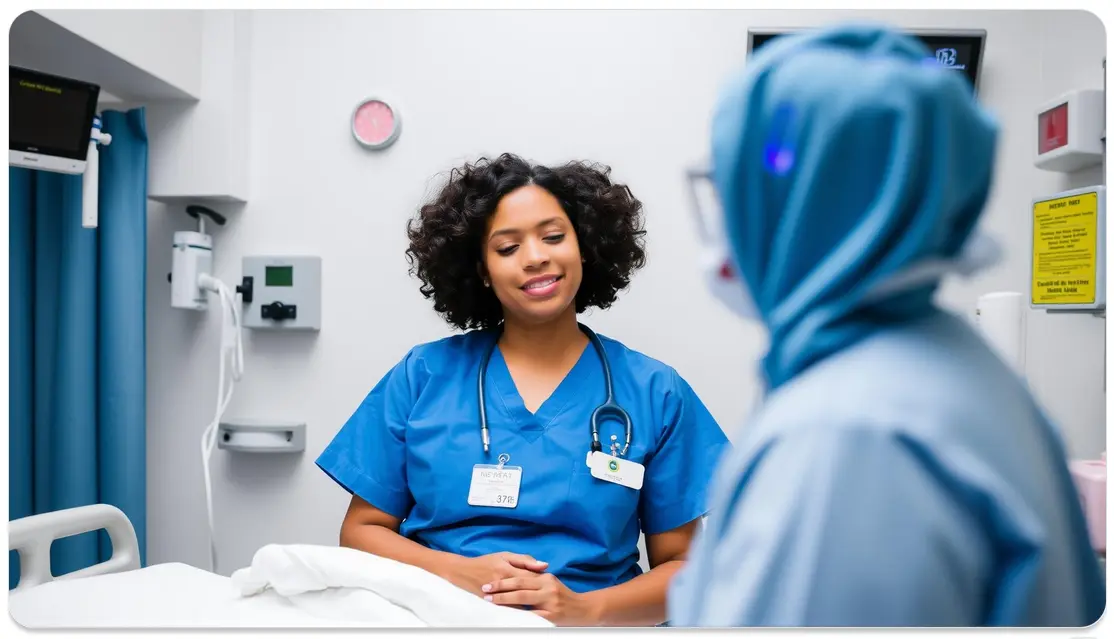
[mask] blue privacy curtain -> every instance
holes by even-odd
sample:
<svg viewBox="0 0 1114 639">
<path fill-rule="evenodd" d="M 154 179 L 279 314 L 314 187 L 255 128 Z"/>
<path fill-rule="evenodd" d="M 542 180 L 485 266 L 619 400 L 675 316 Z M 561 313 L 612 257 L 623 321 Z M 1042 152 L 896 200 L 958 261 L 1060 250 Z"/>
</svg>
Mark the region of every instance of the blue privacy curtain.
<svg viewBox="0 0 1114 639">
<path fill-rule="evenodd" d="M 135 526 L 144 565 L 146 512 L 145 357 L 146 216 L 148 146 L 144 109 L 104 113 L 102 129 L 113 136 L 110 146 L 100 148 L 99 219 L 96 230 L 81 227 L 82 177 L 10 167 L 9 225 L 10 313 L 9 519 L 88 504 L 105 503 L 121 508 Z M 107 535 L 102 531 L 56 540 L 51 549 L 52 573 L 57 576 L 101 562 L 112 554 Z M 16 586 L 19 568 L 16 553 L 10 552 L 9 588 Z"/>
</svg>

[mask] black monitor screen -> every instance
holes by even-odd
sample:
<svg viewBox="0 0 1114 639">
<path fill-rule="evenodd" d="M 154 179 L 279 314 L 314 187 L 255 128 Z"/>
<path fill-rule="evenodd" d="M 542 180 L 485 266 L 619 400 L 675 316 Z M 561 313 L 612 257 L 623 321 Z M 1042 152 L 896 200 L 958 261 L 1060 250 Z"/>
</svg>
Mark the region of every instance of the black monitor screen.
<svg viewBox="0 0 1114 639">
<path fill-rule="evenodd" d="M 973 87 L 977 89 L 980 71 L 985 33 L 980 31 L 949 33 L 945 32 L 936 32 L 932 33 L 912 31 L 910 33 L 922 41 L 933 55 L 928 58 L 964 74 Z M 755 51 L 777 37 L 794 32 L 793 30 L 751 31 L 750 52 Z"/>
<path fill-rule="evenodd" d="M 9 121 L 10 149 L 81 160 L 86 157 L 99 91 L 96 85 L 10 66 Z"/>
</svg>

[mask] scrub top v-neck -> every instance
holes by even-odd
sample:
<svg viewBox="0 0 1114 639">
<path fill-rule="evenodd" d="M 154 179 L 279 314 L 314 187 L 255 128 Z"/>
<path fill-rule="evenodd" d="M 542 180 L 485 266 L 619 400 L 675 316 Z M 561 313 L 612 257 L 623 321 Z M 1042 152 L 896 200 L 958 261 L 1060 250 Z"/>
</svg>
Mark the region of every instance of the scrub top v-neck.
<svg viewBox="0 0 1114 639">
<path fill-rule="evenodd" d="M 587 379 L 586 368 L 593 366 L 600 367 L 598 356 L 588 352 L 593 348 L 589 343 L 584 349 L 574 365 L 557 386 L 535 411 L 531 412 L 526 406 L 501 351 L 498 347 L 493 350 L 488 370 L 488 383 L 494 386 L 495 396 L 500 403 L 506 416 L 513 424 L 512 428 L 520 432 L 523 438 L 529 441 L 533 441 L 554 423 L 571 402 L 576 401 L 579 392 L 585 387 Z"/>
</svg>

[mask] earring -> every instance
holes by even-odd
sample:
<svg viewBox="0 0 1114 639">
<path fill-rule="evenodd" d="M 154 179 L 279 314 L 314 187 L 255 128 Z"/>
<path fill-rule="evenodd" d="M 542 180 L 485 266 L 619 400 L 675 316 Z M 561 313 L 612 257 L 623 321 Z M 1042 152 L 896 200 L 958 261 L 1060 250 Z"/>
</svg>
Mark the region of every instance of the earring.
<svg viewBox="0 0 1114 639">
<path fill-rule="evenodd" d="M 483 282 L 485 287 L 490 287 L 490 282 L 486 277 Z"/>
</svg>

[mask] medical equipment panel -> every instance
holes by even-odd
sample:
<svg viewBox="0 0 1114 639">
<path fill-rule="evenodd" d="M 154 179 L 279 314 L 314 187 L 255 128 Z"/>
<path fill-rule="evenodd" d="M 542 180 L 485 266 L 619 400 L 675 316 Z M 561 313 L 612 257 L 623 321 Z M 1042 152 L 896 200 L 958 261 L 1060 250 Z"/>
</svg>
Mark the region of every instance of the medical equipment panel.
<svg viewBox="0 0 1114 639">
<path fill-rule="evenodd" d="M 1104 91 L 1096 89 L 1082 89 L 1067 93 L 1040 106 L 1036 113 L 1035 166 L 1043 170 L 1068 173 L 1103 163 L 1104 151 L 1105 107 Z"/>
<path fill-rule="evenodd" d="M 321 258 L 314 256 L 248 256 L 242 260 L 244 319 L 244 327 L 254 329 L 303 330 L 321 330 L 321 281 L 322 273 Z"/>
<path fill-rule="evenodd" d="M 1105 309 L 1105 186 L 1095 186 L 1062 192 L 1033 200 L 1030 215 L 1030 306 L 1035 309 L 1100 311 Z"/>
<path fill-rule="evenodd" d="M 85 171 L 90 140 L 90 133 L 94 126 L 95 111 L 101 88 L 96 84 L 39 72 L 10 65 L 9 124 L 9 165 L 69 174 L 81 174 Z"/>
<path fill-rule="evenodd" d="M 288 423 L 272 421 L 250 420 L 243 420 L 220 422 L 217 441 L 219 448 L 235 452 L 258 453 L 295 453 L 304 451 L 306 425 L 302 423 Z"/>
<path fill-rule="evenodd" d="M 9 65 L 10 93 L 9 100 L 10 120 L 9 165 L 27 169 L 82 176 L 82 227 L 91 229 L 98 227 L 99 209 L 99 147 L 111 145 L 112 135 L 102 130 L 102 122 L 95 112 L 100 93 L 99 85 Z"/>
</svg>

